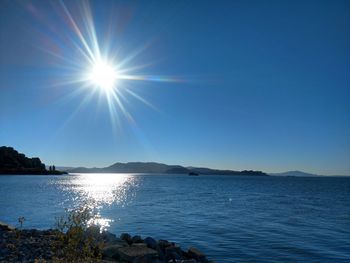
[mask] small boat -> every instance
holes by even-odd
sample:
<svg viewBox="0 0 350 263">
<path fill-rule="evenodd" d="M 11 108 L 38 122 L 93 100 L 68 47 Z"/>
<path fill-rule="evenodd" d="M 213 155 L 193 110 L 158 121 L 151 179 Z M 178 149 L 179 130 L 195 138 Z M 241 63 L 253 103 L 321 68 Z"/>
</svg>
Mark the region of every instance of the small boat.
<svg viewBox="0 0 350 263">
<path fill-rule="evenodd" d="M 188 175 L 191 176 L 199 176 L 199 174 L 195 172 L 189 172 Z"/>
</svg>

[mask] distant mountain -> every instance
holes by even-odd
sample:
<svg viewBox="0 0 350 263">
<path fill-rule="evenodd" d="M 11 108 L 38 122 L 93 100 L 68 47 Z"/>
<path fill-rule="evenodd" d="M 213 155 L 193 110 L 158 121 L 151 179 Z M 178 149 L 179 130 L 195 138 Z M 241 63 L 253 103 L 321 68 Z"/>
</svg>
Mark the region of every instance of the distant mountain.
<svg viewBox="0 0 350 263">
<path fill-rule="evenodd" d="M 268 175 L 260 171 L 246 170 L 240 171 L 226 170 L 222 170 L 206 168 L 200 168 L 192 167 L 191 166 L 190 171 L 200 174 L 207 175 L 213 174 L 226 175 L 263 175 L 261 176 Z"/>
<path fill-rule="evenodd" d="M 56 166 L 56 169 L 62 171 L 66 171 L 71 170 L 76 168 L 77 167 L 65 166 Z M 49 167 L 50 166 L 46 165 L 46 169 L 49 169 Z"/>
<path fill-rule="evenodd" d="M 29 158 L 22 153 L 20 153 L 11 147 L 2 146 L 0 149 L 0 174 L 62 174 L 62 172 L 55 170 L 46 170 L 45 163 L 44 165 L 38 157 Z"/>
<path fill-rule="evenodd" d="M 191 172 L 208 175 L 247 175 L 264 176 L 268 175 L 260 171 L 242 171 L 222 170 L 206 168 L 186 167 L 188 168 L 178 165 L 169 165 L 160 163 L 152 162 L 129 162 L 127 163 L 116 163 L 110 166 L 103 168 L 89 168 L 81 167 L 68 170 L 68 172 L 73 173 L 143 173 L 176 174 L 188 174 Z"/>
<path fill-rule="evenodd" d="M 311 177 L 320 176 L 322 175 L 313 174 L 300 171 L 286 171 L 288 172 L 276 173 L 269 173 L 269 175 L 276 176 L 286 176 L 303 177 Z"/>
</svg>

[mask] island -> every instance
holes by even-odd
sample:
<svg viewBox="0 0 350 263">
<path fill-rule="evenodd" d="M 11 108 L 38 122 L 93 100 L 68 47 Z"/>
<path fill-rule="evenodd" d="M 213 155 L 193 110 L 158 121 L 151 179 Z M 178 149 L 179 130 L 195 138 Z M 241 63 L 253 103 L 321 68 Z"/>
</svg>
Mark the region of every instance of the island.
<svg viewBox="0 0 350 263">
<path fill-rule="evenodd" d="M 41 162 L 40 158 L 36 157 L 30 158 L 26 157 L 23 153 L 20 153 L 11 147 L 1 146 L 0 149 L 0 174 L 13 175 L 58 175 L 67 174 L 67 172 L 63 171 L 56 170 L 54 165 L 50 166 L 47 171 L 45 164 Z"/>
</svg>

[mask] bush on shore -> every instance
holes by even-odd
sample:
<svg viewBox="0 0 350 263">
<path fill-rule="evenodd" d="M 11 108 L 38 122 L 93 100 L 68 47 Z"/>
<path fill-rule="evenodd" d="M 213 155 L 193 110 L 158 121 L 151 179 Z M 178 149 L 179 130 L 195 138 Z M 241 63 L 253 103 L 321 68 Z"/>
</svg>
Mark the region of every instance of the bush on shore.
<svg viewBox="0 0 350 263">
<path fill-rule="evenodd" d="M 99 233 L 100 229 L 96 226 L 90 224 L 96 214 L 93 210 L 87 206 L 69 211 L 66 208 L 66 214 L 56 219 L 56 226 L 59 231 L 57 233 L 58 236 L 56 244 L 54 246 L 54 262 L 95 262 L 102 258 L 101 252 L 103 247 L 103 241 Z"/>
</svg>

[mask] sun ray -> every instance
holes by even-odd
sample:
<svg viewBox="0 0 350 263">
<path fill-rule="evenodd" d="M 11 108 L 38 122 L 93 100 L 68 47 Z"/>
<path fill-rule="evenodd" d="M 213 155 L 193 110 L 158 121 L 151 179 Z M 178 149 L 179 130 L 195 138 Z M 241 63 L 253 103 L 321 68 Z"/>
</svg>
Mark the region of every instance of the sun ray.
<svg viewBox="0 0 350 263">
<path fill-rule="evenodd" d="M 58 38 L 57 42 L 53 40 L 58 49 L 47 47 L 38 47 L 58 61 L 55 65 L 62 69 L 60 78 L 51 83 L 50 87 L 67 86 L 72 90 L 58 101 L 68 103 L 72 100 L 76 100 L 78 96 L 82 97 L 81 102 L 77 105 L 77 109 L 68 117 L 67 123 L 85 106 L 94 99 L 98 100 L 95 108 L 97 112 L 105 104 L 109 112 L 112 128 L 121 127 L 122 116 L 130 123 L 136 123 L 129 109 L 133 104 L 130 98 L 133 98 L 154 110 L 159 111 L 156 107 L 145 98 L 136 93 L 131 83 L 146 81 L 149 82 L 183 82 L 183 79 L 169 76 L 139 74 L 146 68 L 153 66 L 156 62 L 145 62 L 137 65 L 136 60 L 154 43 L 154 39 L 146 42 L 130 52 L 123 54 L 121 46 L 112 43 L 120 43 L 120 41 L 113 31 L 108 30 L 107 41 L 101 41 L 98 29 L 95 23 L 91 7 L 88 1 L 82 1 L 80 6 L 73 6 L 70 1 L 68 5 L 62 0 L 60 0 L 55 6 L 58 16 L 69 30 L 60 35 L 54 29 L 50 29 Z M 79 12 L 73 12 L 70 8 L 78 8 Z"/>
<path fill-rule="evenodd" d="M 152 104 L 140 96 L 135 93 L 129 89 L 125 89 L 125 91 L 134 97 L 148 106 L 153 109 L 157 111 L 159 110 Z"/>
<path fill-rule="evenodd" d="M 60 1 L 62 7 L 66 14 L 68 19 L 76 34 L 77 34 L 79 38 L 86 50 L 89 54 L 91 58 L 94 58 L 95 56 L 87 42 L 84 37 L 81 31 L 70 13 L 63 1 Z"/>
</svg>

